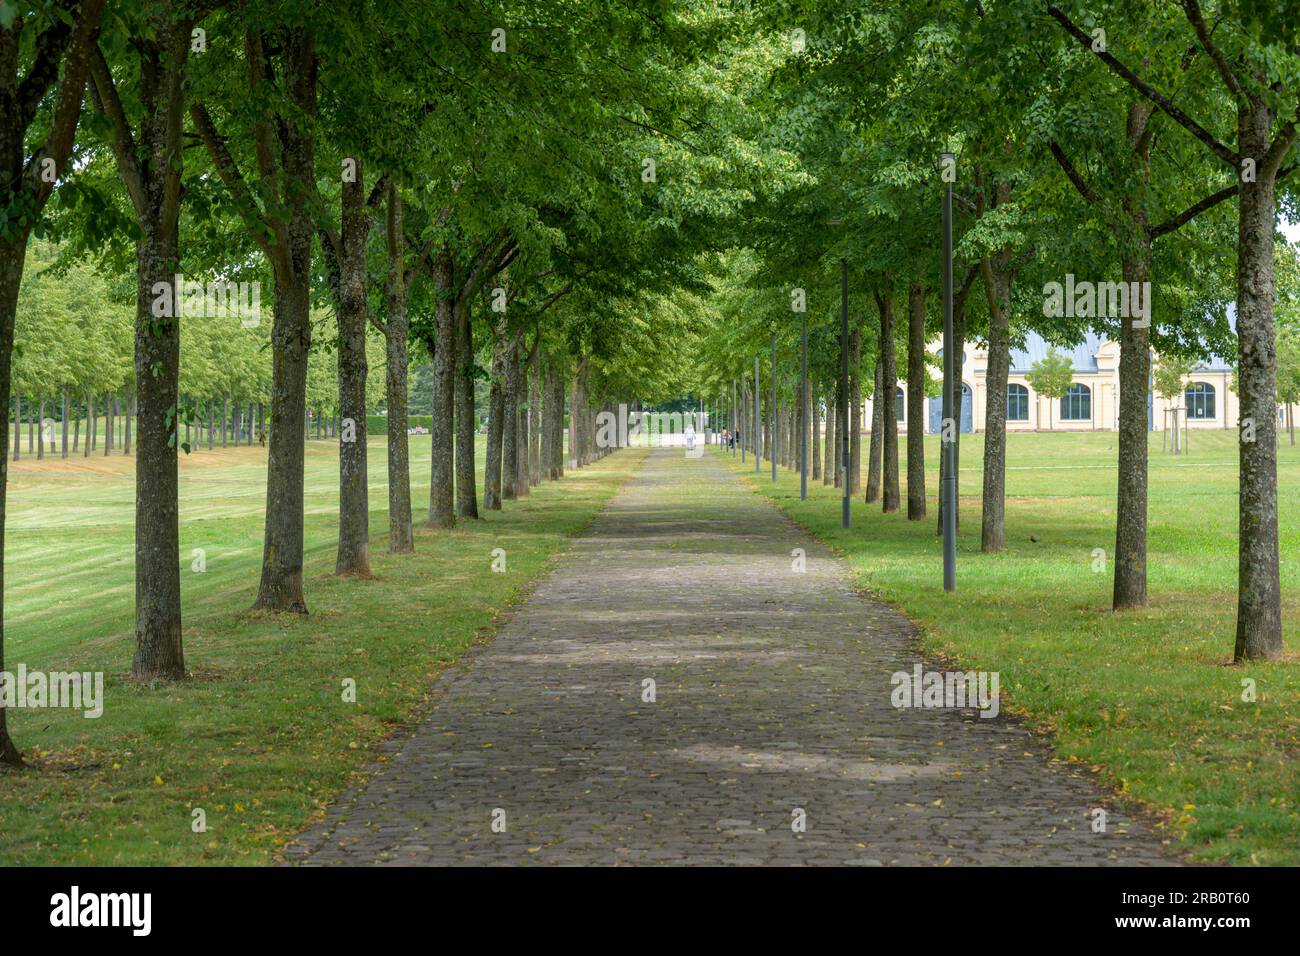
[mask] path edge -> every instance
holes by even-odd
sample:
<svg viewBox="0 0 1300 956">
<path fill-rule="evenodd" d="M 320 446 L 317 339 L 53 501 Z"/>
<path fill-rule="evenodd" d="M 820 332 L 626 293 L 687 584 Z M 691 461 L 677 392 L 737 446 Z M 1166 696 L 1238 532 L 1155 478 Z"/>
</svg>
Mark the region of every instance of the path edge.
<svg viewBox="0 0 1300 956">
<path fill-rule="evenodd" d="M 361 767 L 351 771 L 339 793 L 323 810 L 312 814 L 271 856 L 267 866 L 310 866 L 309 857 L 332 836 L 337 827 L 330 827 L 309 841 L 300 840 L 303 834 L 324 823 L 329 810 L 340 805 L 354 805 L 361 792 L 391 765 L 391 757 L 397 753 L 429 717 L 442 694 L 469 672 L 475 662 L 526 604 L 538 587 L 552 576 L 574 545 L 610 508 L 636 474 L 635 470 L 625 477 L 601 507 L 593 511 L 583 523 L 567 536 L 533 577 L 518 588 L 511 600 L 494 614 L 490 622 L 477 630 L 461 654 L 441 669 L 429 684 L 425 693 L 400 721 L 393 724 L 375 746 L 373 757 Z M 623 449 L 618 449 L 603 460 L 608 460 Z"/>
</svg>

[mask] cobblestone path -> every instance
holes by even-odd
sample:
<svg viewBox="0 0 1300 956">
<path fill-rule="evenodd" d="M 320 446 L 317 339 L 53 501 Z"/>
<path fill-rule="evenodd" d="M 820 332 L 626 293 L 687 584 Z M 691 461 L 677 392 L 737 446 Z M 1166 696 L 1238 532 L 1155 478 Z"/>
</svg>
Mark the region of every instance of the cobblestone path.
<svg viewBox="0 0 1300 956">
<path fill-rule="evenodd" d="M 854 593 L 847 567 L 726 470 L 712 455 L 687 461 L 680 450 L 657 450 L 491 641 L 441 677 L 430 716 L 389 745 L 390 761 L 364 786 L 349 792 L 289 849 L 288 859 L 313 864 L 1154 864 L 1168 862 L 1153 831 L 1112 808 L 1105 833 L 1092 833 L 1092 809 L 1108 804 L 1086 775 L 1050 759 L 1046 745 L 1012 720 L 953 709 L 895 709 L 890 676 L 920 663 L 905 618 Z M 806 571 L 795 573 L 791 551 L 806 550 Z M 646 679 L 654 681 L 654 702 L 643 700 Z M 800 810 L 807 829 L 794 831 Z"/>
</svg>

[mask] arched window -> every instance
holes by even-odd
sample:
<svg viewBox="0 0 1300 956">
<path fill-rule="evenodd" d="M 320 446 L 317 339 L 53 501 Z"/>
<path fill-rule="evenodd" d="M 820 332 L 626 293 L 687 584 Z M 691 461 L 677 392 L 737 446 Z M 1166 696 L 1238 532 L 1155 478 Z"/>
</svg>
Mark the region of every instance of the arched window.
<svg viewBox="0 0 1300 956">
<path fill-rule="evenodd" d="M 1087 386 L 1077 383 L 1072 385 L 1066 394 L 1061 400 L 1061 421 L 1087 421 L 1091 419 L 1091 392 Z"/>
<path fill-rule="evenodd" d="M 1187 388 L 1185 393 L 1186 417 L 1190 420 L 1203 420 L 1215 418 L 1215 389 L 1210 384 L 1197 382 Z"/>
<path fill-rule="evenodd" d="M 905 407 L 906 409 L 905 393 L 903 388 L 899 387 L 896 390 L 896 418 L 898 422 L 905 422 Z"/>
<path fill-rule="evenodd" d="M 1008 421 L 1028 421 L 1029 399 L 1028 389 L 1023 385 L 1015 383 L 1009 383 L 1007 387 L 1007 410 L 1006 417 Z"/>
</svg>

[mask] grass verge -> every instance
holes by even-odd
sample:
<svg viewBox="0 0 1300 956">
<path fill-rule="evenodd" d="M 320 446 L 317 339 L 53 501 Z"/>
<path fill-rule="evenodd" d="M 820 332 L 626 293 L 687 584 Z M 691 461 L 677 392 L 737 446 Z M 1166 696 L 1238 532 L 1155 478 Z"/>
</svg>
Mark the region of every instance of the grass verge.
<svg viewBox="0 0 1300 956">
<path fill-rule="evenodd" d="M 989 556 L 979 552 L 982 436 L 963 435 L 957 595 L 942 592 L 942 548 L 936 532 L 938 441 L 927 436 L 929 513 L 924 521 L 908 522 L 905 512 L 886 515 L 856 496 L 850 530 L 841 529 L 839 491 L 810 480 L 808 501 L 800 501 L 798 472 L 779 470 L 777 482 L 735 459 L 733 469 L 801 525 L 846 556 L 863 589 L 899 607 L 920 626 L 924 651 L 959 661 L 963 667 L 999 672 L 1005 706 L 1053 737 L 1062 758 L 1091 767 L 1106 786 L 1156 812 L 1182 848 L 1201 861 L 1269 865 L 1300 865 L 1300 628 L 1300 539 L 1294 522 L 1300 511 L 1300 454 L 1290 445 L 1280 447 L 1279 502 L 1286 658 L 1281 662 L 1230 667 L 1235 632 L 1237 481 L 1235 434 L 1196 431 L 1189 455 L 1171 456 L 1151 437 L 1148 609 L 1117 614 L 1109 610 L 1115 515 L 1116 454 L 1114 433 L 1012 433 L 1008 438 L 1006 552 Z"/>
<path fill-rule="evenodd" d="M 373 581 L 334 577 L 338 462 L 331 442 L 312 442 L 307 457 L 307 618 L 248 612 L 257 583 L 266 451 L 257 448 L 198 456 L 183 463 L 182 555 L 203 549 L 205 571 L 190 563 L 184 575 L 185 645 L 191 680 L 149 687 L 129 680 L 132 643 L 131 517 L 134 504 L 128 459 L 23 468 L 13 487 L 9 586 L 13 608 L 7 668 L 106 672 L 105 706 L 98 720 L 65 710 L 10 710 L 11 730 L 31 763 L 26 770 L 0 772 L 0 862 L 5 865 L 266 864 L 364 768 L 377 742 L 420 715 L 434 677 L 493 627 L 497 615 L 525 592 L 572 537 L 590 522 L 646 454 L 629 449 L 534 489 L 530 496 L 448 532 L 422 528 L 418 493 L 415 555 L 387 555 L 383 446 L 371 444 Z M 428 440 L 413 441 L 414 488 L 427 473 Z M 506 573 L 490 571 L 494 548 L 506 550 Z M 345 680 L 355 682 L 355 704 L 344 701 Z M 206 832 L 194 832 L 195 810 L 204 811 Z"/>
</svg>

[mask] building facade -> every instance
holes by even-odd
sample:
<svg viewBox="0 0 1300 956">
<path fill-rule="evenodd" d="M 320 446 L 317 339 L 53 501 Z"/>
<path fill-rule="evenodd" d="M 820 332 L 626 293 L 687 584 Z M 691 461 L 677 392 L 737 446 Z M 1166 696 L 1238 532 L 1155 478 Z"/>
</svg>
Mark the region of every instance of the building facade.
<svg viewBox="0 0 1300 956">
<path fill-rule="evenodd" d="M 1056 349 L 1071 359 L 1074 380 L 1069 393 L 1061 399 L 1048 399 L 1037 394 L 1026 377 L 1032 367 L 1053 348 L 1039 336 L 1031 333 L 1024 349 L 1012 349 L 1008 379 L 1007 430 L 1112 431 L 1118 428 L 1119 373 L 1120 344 L 1092 334 L 1073 350 Z M 1184 393 L 1170 402 L 1151 391 L 1147 394 L 1149 430 L 1165 430 L 1172 420 L 1170 408 L 1177 409 L 1178 419 L 1193 429 L 1236 429 L 1239 409 L 1238 397 L 1232 389 L 1232 369 L 1216 358 L 1186 376 Z M 966 343 L 961 371 L 963 398 L 960 422 L 961 432 L 983 431 L 988 397 L 986 380 L 989 353 L 983 343 Z M 926 399 L 927 419 L 923 426 L 928 434 L 940 432 L 941 398 L 931 397 Z M 896 415 L 900 430 L 906 431 L 910 424 L 906 419 L 905 382 L 900 380 L 896 389 Z M 941 343 L 932 343 L 930 351 L 942 356 Z M 870 423 L 871 405 L 868 401 L 866 422 Z M 1300 413 L 1293 405 L 1292 416 Z"/>
</svg>

